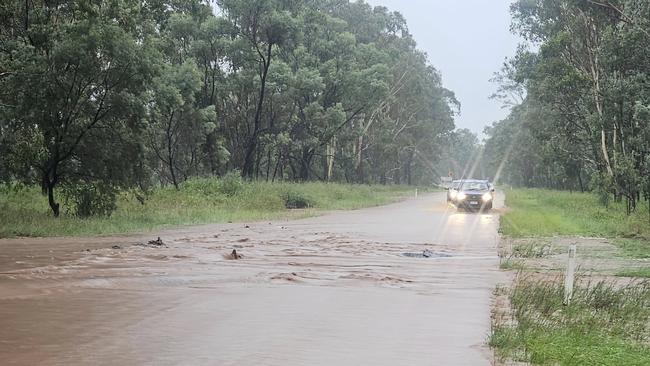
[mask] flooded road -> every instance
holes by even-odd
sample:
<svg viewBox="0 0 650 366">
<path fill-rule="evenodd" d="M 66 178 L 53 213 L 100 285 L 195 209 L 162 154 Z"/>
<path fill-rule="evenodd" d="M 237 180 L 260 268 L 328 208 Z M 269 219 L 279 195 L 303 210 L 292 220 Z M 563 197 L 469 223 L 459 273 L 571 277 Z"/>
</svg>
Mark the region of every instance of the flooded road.
<svg viewBox="0 0 650 366">
<path fill-rule="evenodd" d="M 489 332 L 491 293 L 500 277 L 497 267 L 498 213 L 465 213 L 446 206 L 443 192 L 386 206 L 287 222 L 211 225 L 163 231 L 145 236 L 73 239 L 20 239 L 0 240 L 0 357 L 3 365 L 394 365 L 490 365 L 492 353 L 483 345 Z M 164 245 L 146 244 L 160 235 Z M 242 258 L 238 260 L 228 258 L 234 248 Z"/>
</svg>

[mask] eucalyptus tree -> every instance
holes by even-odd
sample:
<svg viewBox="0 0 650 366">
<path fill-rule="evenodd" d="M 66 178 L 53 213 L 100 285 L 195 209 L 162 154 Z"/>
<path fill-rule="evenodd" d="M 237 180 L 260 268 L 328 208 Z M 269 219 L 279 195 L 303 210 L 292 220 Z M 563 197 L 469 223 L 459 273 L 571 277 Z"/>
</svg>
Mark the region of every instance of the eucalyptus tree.
<svg viewBox="0 0 650 366">
<path fill-rule="evenodd" d="M 196 176 L 199 172 L 197 168 L 201 161 L 201 148 L 205 141 L 207 135 L 214 130 L 216 117 L 214 106 L 209 106 L 205 108 L 196 108 L 196 95 L 200 89 L 200 75 L 194 61 L 186 61 L 179 65 L 166 65 L 162 70 L 161 75 L 155 78 L 152 84 L 153 89 L 152 104 L 149 115 L 151 122 L 149 130 L 149 143 L 152 150 L 164 165 L 169 176 L 171 183 L 177 188 L 181 182 L 192 176 Z"/>
<path fill-rule="evenodd" d="M 159 175 L 166 178 L 177 188 L 181 182 L 192 176 L 200 175 L 203 171 L 204 159 L 204 147 L 207 142 L 207 137 L 216 129 L 216 114 L 214 104 L 206 102 L 210 82 L 207 78 L 205 68 L 202 76 L 195 60 L 197 43 L 203 41 L 201 29 L 201 25 L 205 18 L 212 17 L 207 6 L 192 9 L 194 13 L 172 13 L 162 26 L 160 39 L 162 65 L 159 73 L 151 83 L 151 98 L 148 115 L 150 123 L 148 131 L 148 146 L 165 168 Z M 211 65 L 204 61 L 204 68 Z"/>
<path fill-rule="evenodd" d="M 123 157 L 125 152 L 138 153 L 132 138 L 106 140 L 101 136 L 105 133 L 122 136 L 137 134 L 142 127 L 140 118 L 144 112 L 141 98 L 154 73 L 156 51 L 146 35 L 150 25 L 145 9 L 131 2 L 45 1 L 8 1 L 2 7 L 3 15 L 9 21 L 1 23 L 2 55 L 2 130 L 15 133 L 7 152 L 17 164 L 13 164 L 16 176 L 28 181 L 39 180 L 54 215 L 59 216 L 60 207 L 53 192 L 60 183 L 77 179 L 100 181 L 104 184 L 118 183 L 121 178 L 127 179 L 127 170 L 112 169 L 110 165 L 120 166 Z M 94 149 L 90 141 L 98 143 L 105 149 Z"/>
<path fill-rule="evenodd" d="M 233 66 L 244 74 L 253 73 L 259 78 L 253 86 L 257 91 L 254 102 L 254 106 L 244 113 L 243 128 L 238 129 L 238 133 L 243 133 L 243 159 L 241 167 L 242 175 L 249 178 L 253 177 L 259 137 L 264 128 L 265 100 L 269 70 L 274 60 L 275 48 L 287 42 L 292 33 L 293 21 L 292 11 L 299 6 L 298 2 L 278 0 L 255 0 L 251 1 L 237 0 L 218 0 L 216 1 L 226 20 L 230 22 L 233 32 L 231 36 L 237 45 L 238 60 L 241 64 Z"/>
<path fill-rule="evenodd" d="M 451 133 L 458 104 L 451 92 L 443 87 L 440 75 L 417 46 L 402 16 L 385 8 L 346 0 L 218 0 L 212 3 L 201 0 L 158 0 L 145 2 L 126 0 L 22 1 L 10 0 L 0 3 L 0 180 L 40 183 L 55 216 L 61 211 L 54 190 L 63 184 L 71 195 L 85 196 L 90 190 L 114 199 L 119 189 L 161 182 L 179 186 L 185 180 L 195 176 L 220 175 L 239 168 L 246 178 L 396 183 L 415 183 L 431 180 Z M 87 209 L 90 214 L 108 211 L 115 206 L 110 202 L 98 210 Z"/>
<path fill-rule="evenodd" d="M 538 175 L 526 184 L 585 189 L 587 178 L 591 176 L 592 186 L 626 200 L 628 213 L 635 209 L 638 201 L 648 194 L 643 178 L 647 173 L 645 162 L 650 151 L 647 110 L 650 100 L 650 91 L 647 86 L 650 69 L 650 3 L 640 0 L 576 1 L 522 0 L 512 4 L 513 29 L 522 35 L 534 51 L 519 50 L 505 77 L 498 80 L 505 90 L 513 86 L 525 89 L 526 95 L 521 105 L 527 111 L 522 116 L 520 108 L 513 110 L 510 119 L 524 135 L 529 137 L 541 154 L 535 158 L 547 168 L 546 177 Z M 504 132 L 505 125 L 499 122 L 489 131 L 494 137 Z M 513 171 L 526 168 L 510 166 Z"/>
</svg>

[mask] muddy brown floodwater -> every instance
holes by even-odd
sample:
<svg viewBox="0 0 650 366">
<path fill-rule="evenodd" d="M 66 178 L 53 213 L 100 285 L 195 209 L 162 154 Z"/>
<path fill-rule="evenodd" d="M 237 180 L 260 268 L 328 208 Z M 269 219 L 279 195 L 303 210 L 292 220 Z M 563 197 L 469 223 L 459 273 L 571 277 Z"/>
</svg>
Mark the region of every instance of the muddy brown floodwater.
<svg viewBox="0 0 650 366">
<path fill-rule="evenodd" d="M 0 364 L 5 365 L 427 365 L 490 365 L 491 354 L 484 344 L 490 328 L 490 307 L 492 290 L 499 279 L 497 251 L 498 210 L 486 214 L 458 212 L 446 206 L 442 192 L 390 205 L 287 222 L 211 225 L 162 231 L 151 235 L 72 239 L 0 239 Z M 166 246 L 141 245 L 160 235 Z M 235 249 L 242 259 L 232 261 L 228 255 Z"/>
</svg>

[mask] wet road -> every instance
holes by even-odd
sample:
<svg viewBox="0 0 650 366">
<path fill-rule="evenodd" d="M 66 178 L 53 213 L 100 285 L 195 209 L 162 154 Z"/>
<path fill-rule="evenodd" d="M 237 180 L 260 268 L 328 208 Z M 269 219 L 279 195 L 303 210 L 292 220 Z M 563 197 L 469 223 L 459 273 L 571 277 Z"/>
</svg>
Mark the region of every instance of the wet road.
<svg viewBox="0 0 650 366">
<path fill-rule="evenodd" d="M 490 365 L 492 353 L 483 345 L 489 332 L 491 294 L 500 276 L 497 269 L 498 213 L 462 213 L 444 205 L 444 194 L 434 194 L 387 206 L 335 214 L 289 222 L 212 225 L 160 232 L 166 247 L 139 245 L 154 236 L 89 239 L 36 239 L 0 240 L 0 359 L 3 365 L 420 365 Z M 419 253 L 429 250 L 432 258 L 406 257 L 404 253 Z M 225 255 L 235 248 L 244 258 L 230 261 Z"/>
</svg>

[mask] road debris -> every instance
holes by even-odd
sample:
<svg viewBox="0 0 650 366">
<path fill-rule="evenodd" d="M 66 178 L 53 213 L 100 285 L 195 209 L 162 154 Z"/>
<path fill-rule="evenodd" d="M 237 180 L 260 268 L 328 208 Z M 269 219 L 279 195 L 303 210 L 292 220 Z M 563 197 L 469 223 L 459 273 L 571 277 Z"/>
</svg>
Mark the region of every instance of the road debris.
<svg viewBox="0 0 650 366">
<path fill-rule="evenodd" d="M 447 258 L 452 257 L 454 256 L 450 253 L 446 252 L 435 252 L 427 249 L 421 252 L 408 252 L 402 253 L 402 256 L 413 258 Z"/>
<path fill-rule="evenodd" d="M 168 246 L 164 243 L 160 237 L 159 237 L 155 240 L 151 240 L 146 243 L 137 243 L 134 245 L 139 246 L 153 248 L 168 248 Z"/>
<path fill-rule="evenodd" d="M 243 258 L 243 256 L 237 253 L 236 249 L 233 249 L 231 253 L 230 254 L 226 254 L 224 255 L 224 259 L 231 260 L 238 260 Z"/>
</svg>

